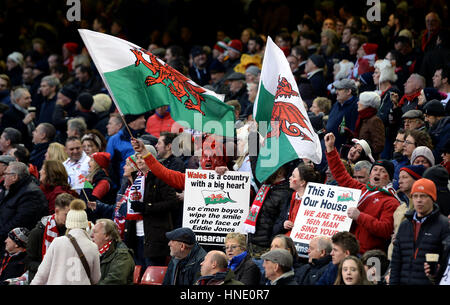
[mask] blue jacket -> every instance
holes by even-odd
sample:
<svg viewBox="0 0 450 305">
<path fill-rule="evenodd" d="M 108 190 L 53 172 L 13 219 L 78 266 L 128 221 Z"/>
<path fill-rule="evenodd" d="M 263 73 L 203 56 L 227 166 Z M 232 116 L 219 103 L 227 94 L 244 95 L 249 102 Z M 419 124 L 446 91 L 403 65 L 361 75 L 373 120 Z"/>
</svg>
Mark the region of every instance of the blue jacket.
<svg viewBox="0 0 450 305">
<path fill-rule="evenodd" d="M 315 284 L 318 285 L 333 285 L 337 277 L 338 270 L 338 266 L 340 265 L 334 265 L 332 261 L 330 261 L 330 262 L 320 278 Z"/>
<path fill-rule="evenodd" d="M 345 136 L 341 136 L 339 132 L 339 127 L 345 115 L 345 126 L 354 131 L 358 115 L 357 106 L 358 99 L 356 96 L 352 96 L 349 100 L 345 101 L 342 105 L 340 102 L 335 102 L 331 109 L 327 123 L 326 128 L 327 132 L 332 132 L 336 138 L 335 145 L 338 150 L 340 149 L 341 145 L 345 143 Z"/>
</svg>

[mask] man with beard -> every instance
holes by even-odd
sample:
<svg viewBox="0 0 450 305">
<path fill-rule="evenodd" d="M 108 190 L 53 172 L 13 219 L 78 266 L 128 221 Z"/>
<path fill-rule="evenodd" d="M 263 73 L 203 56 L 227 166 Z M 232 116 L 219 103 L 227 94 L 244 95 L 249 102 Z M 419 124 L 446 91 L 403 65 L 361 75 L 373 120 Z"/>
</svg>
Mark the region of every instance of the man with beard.
<svg viewBox="0 0 450 305">
<path fill-rule="evenodd" d="M 66 230 L 65 223 L 70 203 L 74 198 L 71 194 L 63 193 L 58 195 L 55 201 L 55 213 L 52 215 L 44 216 L 37 224 L 35 228 L 31 230 L 27 245 L 27 256 L 25 262 L 26 268 L 29 272 L 29 282 L 33 279 L 44 256 L 53 239 L 59 236 L 63 236 Z"/>
<path fill-rule="evenodd" d="M 389 240 L 393 231 L 393 214 L 399 205 L 399 202 L 395 195 L 395 192 L 388 186 L 392 179 L 394 172 L 394 166 L 390 161 L 384 160 L 378 160 L 372 166 L 370 173 L 369 183 L 365 185 L 352 178 L 345 169 L 341 161 L 338 153 L 334 145 L 335 141 L 335 137 L 332 133 L 328 133 L 325 137 L 326 155 L 331 172 L 340 186 L 358 189 L 362 191 L 357 208 L 349 208 L 347 212 L 348 217 L 354 221 L 352 226 L 349 232 L 354 233 L 360 244 L 360 254 L 372 249 L 381 249 L 385 251 L 388 245 Z"/>
</svg>

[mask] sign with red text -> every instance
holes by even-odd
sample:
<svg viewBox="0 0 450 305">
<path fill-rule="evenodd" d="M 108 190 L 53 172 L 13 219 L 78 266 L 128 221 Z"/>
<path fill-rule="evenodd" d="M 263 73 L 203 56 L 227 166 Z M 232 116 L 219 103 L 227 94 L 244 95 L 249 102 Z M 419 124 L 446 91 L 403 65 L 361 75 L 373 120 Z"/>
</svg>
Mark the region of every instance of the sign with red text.
<svg viewBox="0 0 450 305">
<path fill-rule="evenodd" d="M 332 237 L 336 232 L 349 231 L 352 221 L 347 215 L 348 208 L 356 207 L 361 194 L 361 190 L 329 185 L 314 183 L 308 183 L 299 208 L 290 236 L 293 240 L 295 244 L 300 256 L 306 256 L 310 241 L 315 237 L 320 236 Z"/>
<path fill-rule="evenodd" d="M 198 242 L 203 245 L 216 245 L 223 246 L 226 235 L 232 232 L 243 232 L 242 228 L 249 211 L 250 189 L 250 173 L 245 172 L 229 171 L 222 175 L 218 175 L 215 171 L 209 170 L 199 170 L 187 169 L 186 174 L 184 196 L 183 223 L 183 227 L 189 227 L 194 231 Z"/>
</svg>

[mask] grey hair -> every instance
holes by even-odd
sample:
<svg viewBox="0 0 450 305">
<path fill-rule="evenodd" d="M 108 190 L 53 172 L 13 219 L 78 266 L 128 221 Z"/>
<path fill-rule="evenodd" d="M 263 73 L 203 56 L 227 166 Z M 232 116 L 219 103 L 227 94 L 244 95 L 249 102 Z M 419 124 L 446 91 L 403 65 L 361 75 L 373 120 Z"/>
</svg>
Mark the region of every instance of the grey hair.
<svg viewBox="0 0 450 305">
<path fill-rule="evenodd" d="M 366 160 L 361 160 L 356 163 L 354 167 L 354 171 L 359 171 L 365 168 L 366 169 L 368 170 L 368 174 L 369 173 L 372 166 L 372 165 L 373 164 Z"/>
<path fill-rule="evenodd" d="M 25 92 L 29 92 L 28 88 L 20 87 L 18 88 L 13 91 L 12 98 L 14 102 L 15 102 L 22 97 Z"/>
<path fill-rule="evenodd" d="M 19 180 L 20 180 L 29 176 L 30 175 L 29 173 L 28 166 L 25 164 L 21 162 L 17 162 L 15 161 L 9 163 L 9 166 L 12 172 L 18 175 Z"/>
<path fill-rule="evenodd" d="M 56 89 L 56 91 L 58 91 L 60 86 L 60 82 L 58 78 L 52 75 L 49 75 L 42 78 L 41 82 L 45 82 L 44 81 L 51 87 L 55 87 Z"/>
<path fill-rule="evenodd" d="M 102 218 L 97 220 L 96 223 L 97 224 L 101 223 L 103 225 L 103 229 L 106 236 L 110 237 L 110 239 L 116 241 L 116 242 L 120 242 L 121 240 L 120 235 L 118 231 L 117 226 L 111 219 Z"/>
<path fill-rule="evenodd" d="M 327 256 L 328 255 L 331 253 L 332 249 L 332 244 L 330 238 L 323 236 L 321 236 L 317 238 L 317 243 L 319 251 L 320 251 L 324 250 Z"/>
<path fill-rule="evenodd" d="M 84 119 L 80 117 L 76 117 L 69 120 L 68 119 L 67 125 L 68 129 L 76 130 L 80 135 L 84 135 L 87 129 L 87 127 L 86 123 Z"/>
<path fill-rule="evenodd" d="M 417 73 L 414 73 L 410 75 L 412 76 L 416 79 L 419 84 L 420 88 L 422 89 L 426 87 L 426 81 L 424 77 Z"/>
</svg>

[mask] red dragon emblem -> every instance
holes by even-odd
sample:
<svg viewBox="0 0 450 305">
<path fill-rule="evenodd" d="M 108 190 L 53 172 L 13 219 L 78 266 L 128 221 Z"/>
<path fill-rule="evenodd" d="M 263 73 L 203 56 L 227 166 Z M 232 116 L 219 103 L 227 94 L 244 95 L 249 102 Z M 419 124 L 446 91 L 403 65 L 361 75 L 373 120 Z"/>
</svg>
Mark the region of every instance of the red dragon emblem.
<svg viewBox="0 0 450 305">
<path fill-rule="evenodd" d="M 169 88 L 171 93 L 180 103 L 184 103 L 185 107 L 188 109 L 197 111 L 203 115 L 205 115 L 201 108 L 201 103 L 205 101 L 204 97 L 201 94 L 207 91 L 204 88 L 194 85 L 191 80 L 170 66 L 164 63 L 162 63 L 151 53 L 143 49 L 138 50 L 136 49 L 129 49 L 136 57 L 135 67 L 142 63 L 144 65 L 153 73 L 153 76 L 149 75 L 144 82 L 148 86 L 157 84 L 161 84 Z M 148 55 L 151 61 L 144 60 L 142 52 Z M 195 99 L 196 103 L 193 102 Z M 192 94 L 193 100 L 191 97 Z"/>
<path fill-rule="evenodd" d="M 312 134 L 306 123 L 306 118 L 295 105 L 286 102 L 276 101 L 278 97 L 285 97 L 289 98 L 293 96 L 299 96 L 299 93 L 292 89 L 291 84 L 287 81 L 285 77 L 281 77 L 279 76 L 275 99 L 271 117 L 271 131 L 267 135 L 267 139 L 274 136 L 278 138 L 280 134 L 280 131 L 289 136 L 300 137 L 304 140 L 311 141 L 313 140 L 298 127 L 301 127 L 307 130 Z"/>
</svg>

